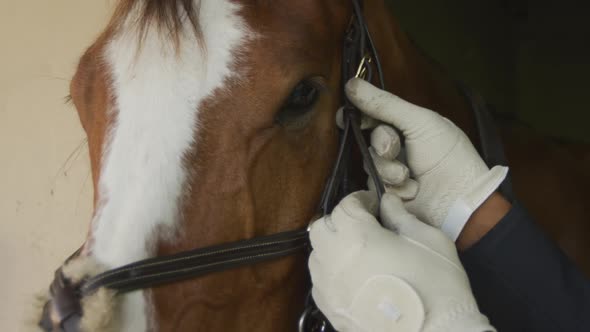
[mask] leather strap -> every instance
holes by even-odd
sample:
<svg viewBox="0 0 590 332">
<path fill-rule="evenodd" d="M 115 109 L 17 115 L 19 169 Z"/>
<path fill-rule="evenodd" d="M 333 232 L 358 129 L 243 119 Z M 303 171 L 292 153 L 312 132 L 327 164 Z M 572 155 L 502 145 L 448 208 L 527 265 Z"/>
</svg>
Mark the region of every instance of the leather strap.
<svg viewBox="0 0 590 332">
<path fill-rule="evenodd" d="M 385 192 L 385 188 L 377 171 L 360 127 L 361 117 L 360 111 L 351 103 L 344 93 L 343 97 L 344 127 L 340 140 L 340 146 L 335 164 L 322 196 L 320 207 L 320 215 L 330 214 L 335 205 L 346 195 L 354 191 L 349 182 L 350 175 L 349 170 L 351 150 L 351 140 L 356 142 L 370 177 L 374 182 L 379 201 Z M 373 77 L 372 65 L 363 63 L 368 54 L 376 68 L 381 89 L 385 89 L 384 78 L 380 61 L 376 48 L 364 19 L 361 0 L 352 0 L 353 16 L 349 27 L 344 38 L 342 62 L 342 90 L 347 81 L 359 74 L 360 66 L 365 65 L 366 75 L 365 79 L 371 81 Z M 305 310 L 299 321 L 299 332 L 328 332 L 335 331 L 327 319 L 314 303 L 310 293 L 308 297 Z"/>
<path fill-rule="evenodd" d="M 479 140 L 480 152 L 484 161 L 489 168 L 499 165 L 509 166 L 505 153 L 503 144 L 493 118 L 489 110 L 488 104 L 478 93 L 464 84 L 458 83 L 459 89 L 464 96 L 468 101 L 474 114 Z M 503 196 L 510 201 L 513 202 L 515 198 L 512 187 L 512 182 L 509 173 L 506 178 L 499 187 L 499 189 Z"/>
<path fill-rule="evenodd" d="M 344 127 L 340 139 L 340 146 L 335 164 L 324 190 L 320 204 L 320 215 L 329 214 L 340 200 L 348 194 L 360 188 L 353 188 L 350 182 L 350 170 L 352 145 L 350 141 L 356 142 L 368 170 L 369 176 L 374 182 L 378 197 L 381 198 L 385 191 L 384 186 L 377 171 L 360 127 L 360 112 L 348 99 L 344 93 L 343 97 L 344 111 Z M 359 73 L 359 66 L 363 66 L 366 71 L 366 80 L 372 81 L 374 74 L 372 65 L 363 61 L 368 56 L 376 69 L 380 88 L 385 89 L 384 76 L 378 54 L 367 25 L 364 19 L 361 0 L 352 0 L 353 14 L 349 27 L 344 36 L 342 62 L 342 90 L 348 81 Z"/>
<path fill-rule="evenodd" d="M 79 331 L 79 323 L 82 316 L 81 299 L 90 295 L 102 287 L 113 289 L 119 293 L 123 293 L 188 279 L 212 273 L 280 258 L 309 250 L 309 239 L 307 229 L 264 236 L 185 252 L 174 255 L 165 256 L 139 261 L 116 269 L 110 270 L 85 280 L 81 284 L 75 285 L 63 275 L 61 268 L 56 271 L 54 280 L 51 285 L 50 290 L 51 300 L 45 304 L 42 317 L 38 325 L 45 331 L 52 331 L 75 332 Z"/>
<path fill-rule="evenodd" d="M 143 289 L 196 277 L 203 275 L 235 268 L 241 266 L 272 260 L 304 251 L 309 248 L 309 241 L 307 229 L 276 234 L 225 244 L 183 252 L 175 255 L 163 256 L 140 261 L 115 269 L 107 271 L 85 281 L 80 287 L 80 291 L 83 296 L 89 295 L 101 287 L 105 287 L 116 290 L 120 293 L 130 292 L 134 290 Z"/>
</svg>

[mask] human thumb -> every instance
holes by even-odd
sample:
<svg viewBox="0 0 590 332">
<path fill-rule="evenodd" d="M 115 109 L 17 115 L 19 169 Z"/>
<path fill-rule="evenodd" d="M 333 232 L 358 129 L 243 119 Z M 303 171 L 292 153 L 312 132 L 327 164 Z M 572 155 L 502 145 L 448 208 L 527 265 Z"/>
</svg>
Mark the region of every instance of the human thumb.
<svg viewBox="0 0 590 332">
<path fill-rule="evenodd" d="M 382 90 L 359 78 L 353 78 L 347 82 L 345 89 L 347 96 L 351 102 L 357 106 L 361 111 L 369 116 L 384 122 L 391 124 L 401 130 L 405 135 L 413 129 L 424 124 L 435 114 L 431 111 L 408 102 L 384 90 Z"/>
</svg>

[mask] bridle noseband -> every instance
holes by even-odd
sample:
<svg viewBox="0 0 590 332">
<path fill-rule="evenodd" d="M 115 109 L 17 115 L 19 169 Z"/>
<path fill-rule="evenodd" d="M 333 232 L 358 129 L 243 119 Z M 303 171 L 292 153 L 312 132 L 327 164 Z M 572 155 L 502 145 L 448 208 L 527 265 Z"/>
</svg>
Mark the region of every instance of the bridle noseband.
<svg viewBox="0 0 590 332">
<path fill-rule="evenodd" d="M 38 325 L 46 331 L 52 331 L 56 327 L 66 332 L 79 331 L 78 323 L 82 314 L 79 302 L 81 298 L 92 294 L 102 287 L 114 289 L 118 294 L 193 278 L 207 274 L 276 259 L 301 252 L 309 251 L 310 247 L 307 229 L 292 231 L 183 252 L 175 255 L 157 257 L 140 261 L 118 268 L 107 271 L 82 281 L 79 285 L 72 285 L 64 276 L 61 268 L 56 271 L 56 276 L 50 287 L 51 299 L 45 305 L 42 319 Z M 321 198 L 319 210 L 319 216 L 329 214 L 337 203 L 345 196 L 355 190 L 349 180 L 352 147 L 350 142 L 353 138 L 356 142 L 371 178 L 375 185 L 379 200 L 384 192 L 384 187 L 379 177 L 360 127 L 360 113 L 344 94 L 343 118 L 344 122 L 336 161 Z M 370 81 L 374 75 L 373 63 L 376 70 L 380 87 L 384 89 L 384 78 L 378 54 L 364 19 L 360 0 L 352 0 L 353 14 L 344 39 L 342 62 L 342 89 L 350 78 L 360 77 Z M 299 331 L 326 331 L 332 328 L 308 295 L 305 313 L 301 317 Z"/>
</svg>

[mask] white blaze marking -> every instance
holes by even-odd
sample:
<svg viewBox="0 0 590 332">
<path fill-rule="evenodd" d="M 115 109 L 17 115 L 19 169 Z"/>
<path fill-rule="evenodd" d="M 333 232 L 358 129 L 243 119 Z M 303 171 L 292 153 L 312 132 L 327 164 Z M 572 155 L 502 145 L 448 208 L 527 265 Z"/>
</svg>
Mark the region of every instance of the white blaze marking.
<svg viewBox="0 0 590 332">
<path fill-rule="evenodd" d="M 113 126 L 107 136 L 99 186 L 101 200 L 93 224 L 94 245 L 91 253 L 101 262 L 110 267 L 116 267 L 150 257 L 155 249 L 149 246 L 158 229 L 173 230 L 178 220 L 178 201 L 187 177 L 183 164 L 183 156 L 193 146 L 198 127 L 198 106 L 202 100 L 224 85 L 224 81 L 231 76 L 237 52 L 248 36 L 244 21 L 237 14 L 239 7 L 227 0 L 201 0 L 199 14 L 205 51 L 205 55 L 187 22 L 181 37 L 181 47 L 177 55 L 172 38 L 163 37 L 151 26 L 138 54 L 138 35 L 135 29 L 125 25 L 109 44 L 104 55 L 112 73 L 114 95 Z M 125 296 L 123 306 L 124 331 L 143 331 L 147 330 L 146 303 L 142 292 L 135 292 Z M 133 20 L 138 12 L 130 14 L 128 21 Z"/>
</svg>

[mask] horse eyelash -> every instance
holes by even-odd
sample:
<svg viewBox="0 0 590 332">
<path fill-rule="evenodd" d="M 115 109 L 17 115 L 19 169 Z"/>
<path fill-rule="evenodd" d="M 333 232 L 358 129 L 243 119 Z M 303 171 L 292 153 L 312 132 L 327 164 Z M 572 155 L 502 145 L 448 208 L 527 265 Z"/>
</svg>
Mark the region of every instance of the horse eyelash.
<svg viewBox="0 0 590 332">
<path fill-rule="evenodd" d="M 317 88 L 319 92 L 323 93 L 324 92 L 329 91 L 329 89 L 327 83 L 323 78 L 319 77 L 315 76 L 317 77 L 313 77 L 306 79 L 307 82 L 313 85 Z"/>
</svg>

